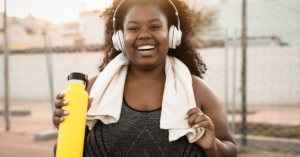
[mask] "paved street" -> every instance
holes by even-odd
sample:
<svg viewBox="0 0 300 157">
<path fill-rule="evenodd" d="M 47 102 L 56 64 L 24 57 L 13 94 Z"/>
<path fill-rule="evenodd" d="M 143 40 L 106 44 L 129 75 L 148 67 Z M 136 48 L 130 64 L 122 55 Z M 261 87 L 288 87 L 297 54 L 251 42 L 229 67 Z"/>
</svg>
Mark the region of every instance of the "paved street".
<svg viewBox="0 0 300 157">
<path fill-rule="evenodd" d="M 9 132 L 5 132 L 5 127 L 4 118 L 2 114 L 0 117 L 0 157 L 53 157 L 53 146 L 56 141 L 55 139 L 51 140 L 43 141 L 34 141 L 34 134 L 53 129 L 51 119 L 51 106 L 49 102 L 45 101 L 11 101 L 10 110 L 29 110 L 32 114 L 25 116 L 10 116 L 11 128 Z M 257 109 L 258 107 L 250 109 L 257 110 L 257 114 L 252 114 L 250 120 L 257 122 L 263 122 L 267 121 L 271 123 L 276 123 L 277 118 L 263 118 L 267 115 L 275 117 L 276 114 L 280 113 L 281 117 L 280 122 L 290 123 L 294 124 L 296 121 L 299 124 L 297 117 L 299 112 L 299 107 L 285 107 L 287 108 L 274 106 L 270 109 L 261 107 Z M 296 156 L 280 154 L 276 154 L 268 152 L 263 152 L 251 151 L 250 154 L 240 154 L 239 157 L 296 157 Z M 4 103 L 0 100 L 0 110 L 3 110 Z M 292 120 L 290 116 L 294 117 Z"/>
</svg>

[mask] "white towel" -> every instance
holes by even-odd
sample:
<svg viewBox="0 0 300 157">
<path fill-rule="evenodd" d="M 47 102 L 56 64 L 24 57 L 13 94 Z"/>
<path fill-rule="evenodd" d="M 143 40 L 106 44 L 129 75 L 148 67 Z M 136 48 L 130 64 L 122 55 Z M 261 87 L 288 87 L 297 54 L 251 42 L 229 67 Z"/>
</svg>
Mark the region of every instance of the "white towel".
<svg viewBox="0 0 300 157">
<path fill-rule="evenodd" d="M 186 66 L 181 61 L 174 57 L 167 56 L 165 66 L 166 80 L 164 90 L 160 123 L 160 129 L 169 129 L 169 142 L 174 141 L 185 135 L 186 135 L 191 144 L 201 138 L 205 131 L 204 127 L 196 129 L 193 127 L 188 129 L 188 119 L 183 118 L 188 111 L 196 106 L 192 84 L 192 79 L 191 74 Z M 123 52 L 117 56 L 108 64 L 95 81 L 90 93 L 90 97 L 95 97 L 87 114 L 87 124 L 92 130 L 97 121 L 100 120 L 105 124 L 116 123 L 120 118 L 124 87 L 128 66 L 130 62 Z"/>
</svg>

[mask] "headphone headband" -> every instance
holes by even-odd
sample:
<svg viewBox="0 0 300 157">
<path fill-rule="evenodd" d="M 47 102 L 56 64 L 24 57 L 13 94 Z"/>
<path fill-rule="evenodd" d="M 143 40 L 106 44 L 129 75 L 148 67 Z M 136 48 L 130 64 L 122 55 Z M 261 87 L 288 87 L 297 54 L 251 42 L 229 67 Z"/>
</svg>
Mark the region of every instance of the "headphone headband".
<svg viewBox="0 0 300 157">
<path fill-rule="evenodd" d="M 117 7 L 114 13 L 113 20 L 113 25 L 114 35 L 116 32 L 116 28 L 115 27 L 116 23 L 116 19 L 115 16 L 117 12 L 117 11 L 120 6 L 125 0 L 122 0 L 121 2 Z M 177 27 L 179 31 L 180 29 L 180 24 L 179 15 L 177 10 L 175 6 L 171 0 L 168 1 L 171 3 L 175 10 L 175 15 L 177 16 L 178 22 L 178 26 Z"/>
</svg>

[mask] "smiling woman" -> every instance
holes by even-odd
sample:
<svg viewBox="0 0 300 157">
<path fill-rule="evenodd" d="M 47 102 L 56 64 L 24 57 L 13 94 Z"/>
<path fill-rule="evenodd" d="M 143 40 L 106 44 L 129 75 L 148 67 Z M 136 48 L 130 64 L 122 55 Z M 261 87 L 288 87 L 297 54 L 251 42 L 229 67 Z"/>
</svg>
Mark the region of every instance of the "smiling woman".
<svg viewBox="0 0 300 157">
<path fill-rule="evenodd" d="M 160 65 L 164 67 L 164 60 L 169 48 L 168 39 L 168 30 L 167 19 L 158 7 L 152 6 L 144 7 L 146 6 L 136 6 L 129 9 L 127 14 L 124 19 L 123 29 L 124 31 L 125 51 L 128 58 L 131 62 L 131 69 L 136 67 L 144 69 L 152 69 Z"/>
<path fill-rule="evenodd" d="M 191 44 L 190 38 L 193 33 L 192 13 L 184 3 L 178 0 L 117 0 L 103 13 L 107 18 L 106 30 L 105 57 L 99 69 L 101 73 L 91 78 L 87 90 L 90 95 L 87 120 L 86 138 L 83 155 L 87 157 L 102 156 L 132 156 L 136 157 L 151 156 L 168 156 L 173 157 L 177 156 L 216 157 L 224 156 L 229 157 L 237 157 L 237 148 L 230 132 L 225 114 L 221 107 L 221 103 L 206 83 L 201 79 L 206 69 L 205 65 L 195 49 Z M 53 118 L 53 122 L 57 128 L 67 114 L 60 107 L 66 105 L 63 100 L 63 94 L 57 96 L 56 107 Z"/>
<path fill-rule="evenodd" d="M 192 13 L 184 2 L 176 1 L 172 1 L 176 7 L 179 13 L 180 24 L 179 24 L 182 34 L 181 45 L 173 49 L 168 50 L 167 54 L 175 57 L 182 61 L 189 69 L 192 74 L 202 78 L 202 75 L 205 73 L 206 67 L 196 50 L 192 45 L 190 38 L 194 33 L 193 25 L 192 20 Z M 126 18 L 125 16 L 132 6 L 146 6 L 152 5 L 160 14 L 166 18 L 161 20 L 167 20 L 167 25 L 161 29 L 165 29 L 168 31 L 171 25 L 178 26 L 178 21 L 175 15 L 175 10 L 171 3 L 166 0 L 153 0 L 149 1 L 141 0 L 129 0 L 123 2 L 122 7 L 119 8 L 116 14 L 116 30 L 122 30 L 125 34 L 125 22 Z M 100 73 L 109 62 L 119 54 L 121 53 L 121 51 L 117 51 L 111 41 L 114 33 L 113 22 L 115 11 L 117 7 L 121 0 L 117 0 L 112 4 L 110 8 L 106 10 L 102 16 L 107 17 L 106 32 L 106 40 L 104 49 L 106 50 L 106 54 L 102 64 L 99 68 Z M 136 12 L 136 16 L 145 11 L 144 9 L 140 12 Z M 168 33 L 167 34 L 166 34 L 168 39 Z M 166 42 L 168 43 L 169 38 Z M 166 45 L 167 47 L 170 45 Z"/>
</svg>

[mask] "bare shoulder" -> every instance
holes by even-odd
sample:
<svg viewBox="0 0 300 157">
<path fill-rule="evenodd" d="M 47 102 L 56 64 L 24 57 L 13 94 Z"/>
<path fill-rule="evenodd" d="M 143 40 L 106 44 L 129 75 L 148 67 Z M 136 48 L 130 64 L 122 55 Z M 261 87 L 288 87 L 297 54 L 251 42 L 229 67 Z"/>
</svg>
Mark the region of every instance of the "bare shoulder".
<svg viewBox="0 0 300 157">
<path fill-rule="evenodd" d="M 198 77 L 194 75 L 192 75 L 193 88 L 196 101 L 197 105 L 200 109 L 204 109 L 207 108 L 208 101 L 212 101 L 213 100 L 218 101 L 218 99 L 213 91 L 205 81 Z"/>
<path fill-rule="evenodd" d="M 98 74 L 90 78 L 89 79 L 89 84 L 86 90 L 89 94 L 92 87 L 99 75 L 100 74 Z"/>
</svg>

